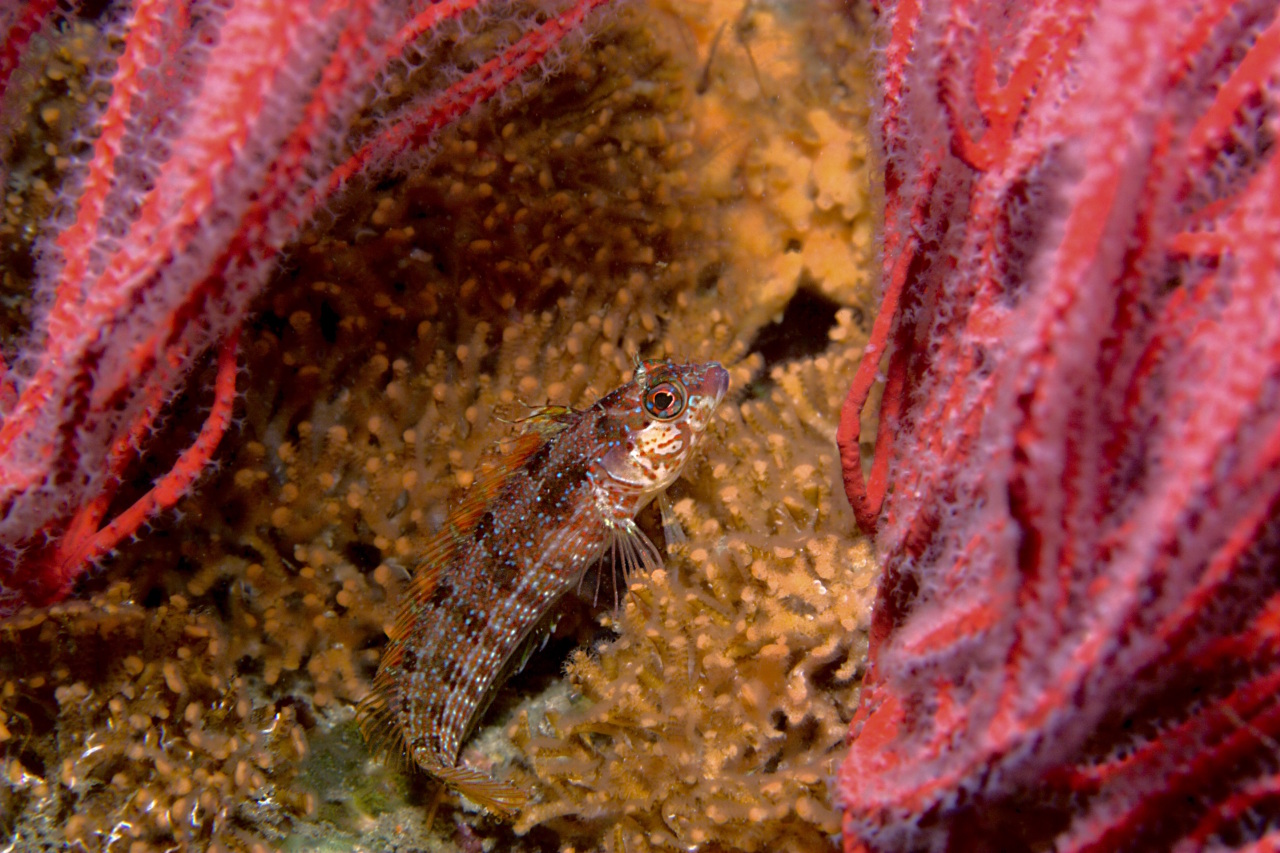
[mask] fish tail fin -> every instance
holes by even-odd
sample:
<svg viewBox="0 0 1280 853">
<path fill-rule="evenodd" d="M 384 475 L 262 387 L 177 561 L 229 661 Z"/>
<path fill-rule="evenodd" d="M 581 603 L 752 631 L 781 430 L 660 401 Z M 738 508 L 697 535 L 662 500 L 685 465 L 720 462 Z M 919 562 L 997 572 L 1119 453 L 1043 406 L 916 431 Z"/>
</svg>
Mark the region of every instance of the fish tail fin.
<svg viewBox="0 0 1280 853">
<path fill-rule="evenodd" d="M 486 810 L 504 819 L 512 819 L 528 801 L 528 796 L 514 785 L 491 777 L 481 772 L 465 766 L 447 766 L 433 762 L 429 765 L 423 765 L 424 770 L 441 781 L 446 786 Z"/>
<path fill-rule="evenodd" d="M 396 709 L 398 701 L 394 678 L 390 673 L 380 672 L 371 690 L 357 706 L 356 720 L 372 753 L 383 760 L 394 762 L 403 769 L 411 768 L 416 764 L 420 769 L 482 808 L 504 819 L 511 819 L 528 801 L 527 795 L 514 785 L 490 777 L 476 770 L 463 766 L 448 766 L 433 757 L 425 759 L 412 755 L 405 740 L 403 728 L 397 720 Z"/>
</svg>

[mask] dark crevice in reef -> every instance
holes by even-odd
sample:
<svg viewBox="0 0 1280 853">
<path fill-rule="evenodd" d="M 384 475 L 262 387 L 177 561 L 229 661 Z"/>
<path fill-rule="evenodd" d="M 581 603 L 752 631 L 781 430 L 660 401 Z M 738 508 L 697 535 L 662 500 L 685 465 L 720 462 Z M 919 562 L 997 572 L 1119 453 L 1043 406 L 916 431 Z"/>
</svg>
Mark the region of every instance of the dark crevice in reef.
<svg viewBox="0 0 1280 853">
<path fill-rule="evenodd" d="M 760 353 L 764 363 L 755 390 L 757 394 L 773 384 L 769 376 L 773 367 L 786 362 L 814 357 L 825 350 L 829 342 L 829 333 L 836 324 L 836 314 L 842 306 L 819 293 L 803 286 L 796 291 L 779 318 L 758 331 L 747 353 Z"/>
</svg>

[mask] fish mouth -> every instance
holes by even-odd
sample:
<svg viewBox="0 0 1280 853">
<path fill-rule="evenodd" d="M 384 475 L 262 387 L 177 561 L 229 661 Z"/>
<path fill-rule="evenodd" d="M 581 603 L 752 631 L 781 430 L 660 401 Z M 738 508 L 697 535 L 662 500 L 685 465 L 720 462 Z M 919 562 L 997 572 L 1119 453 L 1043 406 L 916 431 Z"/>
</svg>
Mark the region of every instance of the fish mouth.
<svg viewBox="0 0 1280 853">
<path fill-rule="evenodd" d="M 728 371 L 717 362 L 709 362 L 707 366 L 706 379 L 710 392 L 714 395 L 717 405 L 728 390 L 730 383 L 730 377 Z"/>
</svg>

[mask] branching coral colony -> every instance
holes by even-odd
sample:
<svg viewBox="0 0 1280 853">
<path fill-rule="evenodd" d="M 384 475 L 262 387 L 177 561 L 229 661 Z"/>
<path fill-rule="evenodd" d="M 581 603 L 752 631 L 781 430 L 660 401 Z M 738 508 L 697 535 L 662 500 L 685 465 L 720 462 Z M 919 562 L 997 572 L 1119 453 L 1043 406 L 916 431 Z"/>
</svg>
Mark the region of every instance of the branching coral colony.
<svg viewBox="0 0 1280 853">
<path fill-rule="evenodd" d="M 0 657 L 0 718 L 6 783 L 0 829 L 23 844 L 75 842 L 89 851 L 194 847 L 253 850 L 316 837 L 378 849 L 450 846 L 438 832 L 485 833 L 507 846 L 630 849 L 821 849 L 838 826 L 827 785 L 856 697 L 874 566 L 833 483 L 835 412 L 865 335 L 871 216 L 865 185 L 863 30 L 836 4 L 815 4 L 801 17 L 720 0 L 626 10 L 557 74 L 498 112 L 468 117 L 440 138 L 436 157 L 408 178 L 371 188 L 334 206 L 336 224 L 305 231 L 241 338 L 246 371 L 241 423 L 206 488 L 181 503 L 184 518 L 125 549 L 95 582 L 93 599 L 19 614 L 0 639 L 25 653 Z M 600 641 L 589 623 L 561 629 L 596 643 L 572 657 L 570 678 L 507 700 L 505 723 L 485 728 L 463 760 L 532 790 L 536 802 L 511 830 L 448 805 L 433 829 L 422 826 L 432 793 L 410 777 L 371 762 L 353 721 L 414 558 L 461 491 L 485 473 L 491 442 L 512 433 L 507 420 L 545 402 L 581 405 L 623 381 L 636 354 L 728 363 L 742 398 L 725 402 L 700 459 L 672 496 L 690 542 L 671 550 L 664 572 L 639 579 L 616 618 L 617 637 Z M 773 323 L 799 303 L 824 305 L 813 327 Z M 182 449 L 162 436 L 155 448 L 159 472 Z"/>
<path fill-rule="evenodd" d="M 22 61 L 29 45 L 56 38 L 60 19 L 50 1 L 7 3 L 0 18 L 0 119 L 6 131 L 6 176 L 22 185 L 38 176 L 9 172 L 29 147 L 49 153 L 56 174 L 37 177 L 57 189 L 59 211 L 38 248 L 43 265 L 34 285 L 40 309 L 24 347 L 0 366 L 0 611 L 63 598 L 84 569 L 181 497 L 206 466 L 230 418 L 238 327 L 285 243 L 353 177 L 407 164 L 440 128 L 502 90 L 536 64 L 558 61 L 557 44 L 605 0 L 543 4 L 536 13 L 509 3 L 453 0 L 438 3 L 229 0 L 173 0 L 111 5 L 106 38 L 66 40 L 68 51 L 94 44 L 98 90 L 79 111 L 87 131 L 61 140 L 44 134 L 44 125 L 57 124 L 58 109 L 33 115 L 28 94 L 58 80 Z M 208 417 L 193 444 L 131 505 L 107 515 L 160 417 L 196 360 L 210 347 L 220 348 L 222 366 Z M 48 57 L 47 50 L 32 49 L 33 62 Z"/>
<path fill-rule="evenodd" d="M 871 669 L 841 781 L 846 849 L 1273 850 L 1279 846 L 1280 594 L 1277 509 L 1280 498 L 1280 153 L 1280 6 L 1274 2 L 1049 2 L 1036 5 L 881 2 L 881 127 L 886 157 L 885 305 L 873 333 L 877 363 L 863 363 L 840 429 L 849 496 L 865 526 L 878 525 L 885 572 L 872 631 Z M 858 440 L 861 398 L 878 368 L 887 373 L 874 466 L 864 482 Z"/>
</svg>

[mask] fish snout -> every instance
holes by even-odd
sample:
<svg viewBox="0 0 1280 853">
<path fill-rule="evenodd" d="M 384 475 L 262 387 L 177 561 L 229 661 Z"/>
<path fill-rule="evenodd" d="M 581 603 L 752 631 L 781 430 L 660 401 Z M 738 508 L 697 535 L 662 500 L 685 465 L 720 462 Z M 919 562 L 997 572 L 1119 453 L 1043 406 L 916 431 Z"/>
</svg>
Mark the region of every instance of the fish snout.
<svg viewBox="0 0 1280 853">
<path fill-rule="evenodd" d="M 706 385 L 709 391 L 715 398 L 717 405 L 728 389 L 730 384 L 730 377 L 728 371 L 717 362 L 708 362 L 706 376 Z"/>
</svg>

